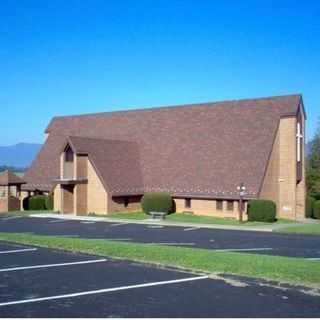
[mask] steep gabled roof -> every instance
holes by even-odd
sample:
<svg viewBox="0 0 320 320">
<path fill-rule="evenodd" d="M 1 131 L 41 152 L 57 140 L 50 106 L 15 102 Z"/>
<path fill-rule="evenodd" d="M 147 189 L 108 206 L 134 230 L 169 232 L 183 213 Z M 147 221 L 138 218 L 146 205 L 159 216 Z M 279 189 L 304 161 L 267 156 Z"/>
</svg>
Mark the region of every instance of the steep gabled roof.
<svg viewBox="0 0 320 320">
<path fill-rule="evenodd" d="M 21 185 L 25 183 L 25 181 L 23 180 L 18 176 L 12 172 L 8 170 L 4 171 L 5 172 L 0 173 L 0 185 L 2 186 L 17 185 Z"/>
<path fill-rule="evenodd" d="M 71 136 L 67 140 L 73 150 L 77 154 L 83 154 L 88 155 L 88 157 L 94 167 L 106 189 L 113 195 L 134 194 L 139 194 L 143 193 L 143 184 L 141 170 L 139 150 L 137 143 L 125 141 L 88 138 Z"/>
<path fill-rule="evenodd" d="M 25 177 L 31 183 L 47 184 L 59 175 L 59 154 L 63 141 L 69 136 L 134 142 L 139 146 L 140 165 L 144 191 L 168 191 L 175 195 L 207 197 L 234 197 L 237 192 L 236 187 L 241 182 L 245 183 L 250 196 L 255 196 L 259 193 L 277 129 L 281 117 L 296 115 L 301 101 L 301 95 L 285 96 L 189 105 L 117 112 L 60 117 L 53 118 L 47 129 L 48 139 Z M 121 158 L 127 156 L 121 147 L 116 151 L 121 153 Z M 119 193 L 126 191 L 119 189 Z"/>
</svg>

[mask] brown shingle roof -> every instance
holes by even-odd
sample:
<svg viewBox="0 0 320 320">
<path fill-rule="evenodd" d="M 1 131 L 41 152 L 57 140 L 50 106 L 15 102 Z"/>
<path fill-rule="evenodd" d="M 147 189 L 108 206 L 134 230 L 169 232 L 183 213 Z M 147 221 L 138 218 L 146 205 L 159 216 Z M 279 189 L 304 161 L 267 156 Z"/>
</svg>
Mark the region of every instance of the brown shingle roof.
<svg viewBox="0 0 320 320">
<path fill-rule="evenodd" d="M 176 195 L 207 197 L 233 197 L 240 182 L 245 182 L 250 196 L 256 196 L 259 192 L 278 125 L 280 117 L 296 115 L 301 98 L 300 94 L 276 97 L 198 104 L 182 106 L 71 116 L 54 118 L 46 130 L 50 135 L 25 177 L 28 182 L 47 184 L 59 175 L 59 153 L 64 140 L 69 136 L 75 136 L 99 139 L 118 140 L 136 143 L 139 149 L 140 161 L 140 167 L 144 191 L 166 190 Z M 119 185 L 118 193 L 126 193 L 140 184 L 124 178 Z M 126 157 L 125 148 L 120 146 L 117 150 L 120 158 Z M 106 145 L 105 153 L 99 156 L 108 160 L 109 152 Z M 121 170 L 111 179 L 121 179 Z M 104 168 L 98 170 L 102 172 L 108 168 L 106 160 Z M 106 183 L 114 184 L 106 176 Z M 114 143 L 111 152 L 118 143 Z M 135 166 L 132 171 L 138 170 Z"/>
<path fill-rule="evenodd" d="M 140 158 L 138 144 L 134 142 L 115 140 L 96 139 L 90 138 L 77 137 L 71 136 L 67 140 L 76 154 L 87 154 L 92 164 L 95 168 L 100 178 L 106 189 L 113 195 L 126 194 L 141 194 L 143 191 L 143 185 L 141 171 Z"/>
<path fill-rule="evenodd" d="M 18 176 L 12 172 L 8 170 L 5 171 L 1 173 L 0 174 L 0 185 L 3 186 L 16 185 L 20 185 L 25 183 L 25 181 L 23 180 Z"/>
</svg>

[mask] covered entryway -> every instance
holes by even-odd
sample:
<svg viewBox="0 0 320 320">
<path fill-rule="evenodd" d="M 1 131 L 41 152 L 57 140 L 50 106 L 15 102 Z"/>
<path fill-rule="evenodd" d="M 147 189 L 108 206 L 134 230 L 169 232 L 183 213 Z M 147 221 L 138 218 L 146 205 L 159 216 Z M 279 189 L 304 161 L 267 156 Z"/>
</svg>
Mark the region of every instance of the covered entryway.
<svg viewBox="0 0 320 320">
<path fill-rule="evenodd" d="M 61 203 L 62 213 L 74 213 L 74 185 L 61 185 L 61 193 L 62 199 Z"/>
</svg>

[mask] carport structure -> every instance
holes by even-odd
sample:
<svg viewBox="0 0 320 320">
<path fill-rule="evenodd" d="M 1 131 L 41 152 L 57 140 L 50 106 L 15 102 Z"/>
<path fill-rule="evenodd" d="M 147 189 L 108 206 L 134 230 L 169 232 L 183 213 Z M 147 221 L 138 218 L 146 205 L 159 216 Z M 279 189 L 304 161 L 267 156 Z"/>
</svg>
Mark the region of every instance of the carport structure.
<svg viewBox="0 0 320 320">
<path fill-rule="evenodd" d="M 21 208 L 20 198 L 21 194 L 21 186 L 26 183 L 18 176 L 12 172 L 7 170 L 0 174 L 0 212 L 7 212 L 13 210 L 20 210 Z"/>
</svg>

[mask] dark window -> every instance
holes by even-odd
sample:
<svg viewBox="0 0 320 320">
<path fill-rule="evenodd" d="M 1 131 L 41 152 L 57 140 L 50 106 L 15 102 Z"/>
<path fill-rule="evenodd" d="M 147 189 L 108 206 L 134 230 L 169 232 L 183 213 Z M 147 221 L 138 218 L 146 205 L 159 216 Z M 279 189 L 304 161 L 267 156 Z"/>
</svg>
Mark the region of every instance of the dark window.
<svg viewBox="0 0 320 320">
<path fill-rule="evenodd" d="M 229 211 L 233 211 L 234 207 L 234 205 L 233 201 L 227 201 L 227 210 Z"/>
<path fill-rule="evenodd" d="M 124 206 L 127 207 L 128 207 L 129 202 L 129 198 L 127 197 L 125 197 L 124 200 Z"/>
<path fill-rule="evenodd" d="M 221 200 L 217 200 L 216 203 L 216 210 L 220 210 L 219 211 L 223 210 L 223 201 Z"/>
<path fill-rule="evenodd" d="M 185 201 L 185 208 L 191 208 L 191 199 L 190 198 L 186 198 Z"/>
<path fill-rule="evenodd" d="M 65 152 L 65 161 L 68 162 L 73 162 L 74 155 L 72 149 L 69 147 L 68 147 Z"/>
</svg>

